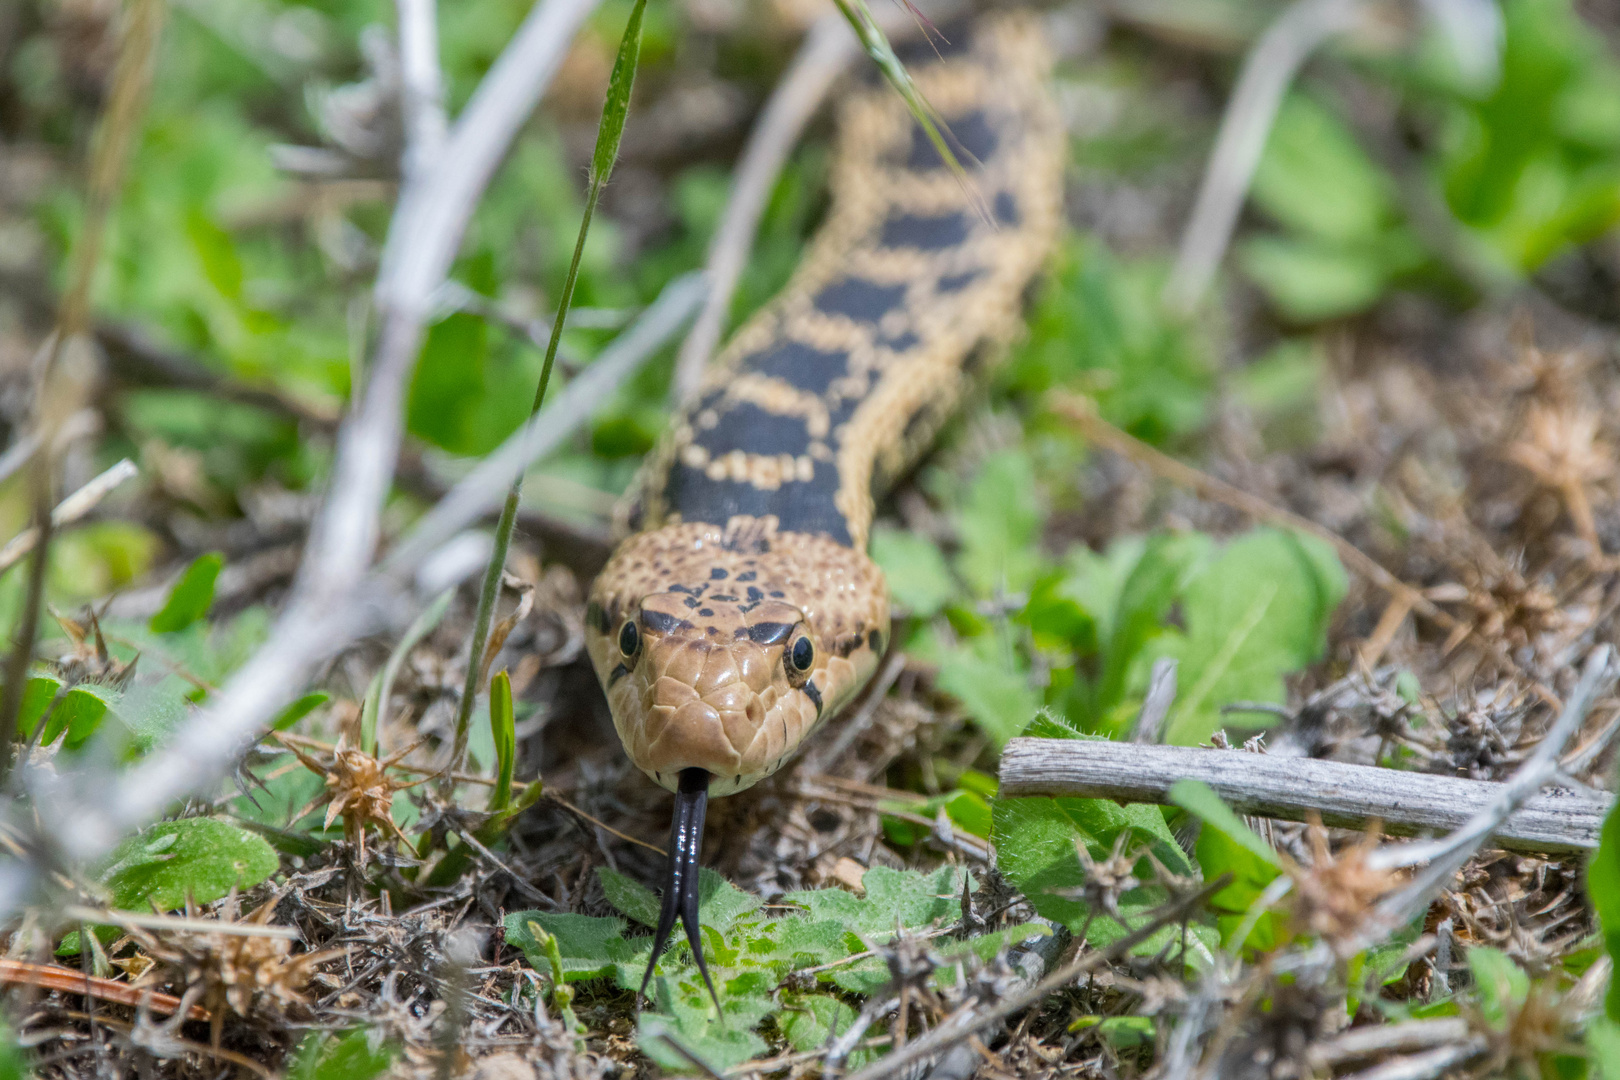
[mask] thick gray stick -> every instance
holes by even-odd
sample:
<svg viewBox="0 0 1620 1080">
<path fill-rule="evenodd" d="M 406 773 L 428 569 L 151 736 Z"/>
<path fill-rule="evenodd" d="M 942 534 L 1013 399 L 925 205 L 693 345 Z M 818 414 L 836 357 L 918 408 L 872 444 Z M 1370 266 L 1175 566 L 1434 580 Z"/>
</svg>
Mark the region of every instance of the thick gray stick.
<svg viewBox="0 0 1620 1080">
<path fill-rule="evenodd" d="M 1237 811 L 1252 815 L 1302 821 L 1313 810 L 1330 826 L 1360 828 L 1376 818 L 1391 835 L 1458 829 L 1500 794 L 1503 784 L 1325 761 L 1230 751 L 1081 740 L 1022 738 L 1011 740 L 1003 754 L 1000 772 L 1001 796 L 1069 796 L 1167 804 L 1172 784 L 1188 777 L 1205 782 Z M 1561 788 L 1549 788 L 1530 798 L 1494 832 L 1495 844 L 1510 850 L 1550 853 L 1596 849 L 1602 821 L 1614 799 Z"/>
</svg>

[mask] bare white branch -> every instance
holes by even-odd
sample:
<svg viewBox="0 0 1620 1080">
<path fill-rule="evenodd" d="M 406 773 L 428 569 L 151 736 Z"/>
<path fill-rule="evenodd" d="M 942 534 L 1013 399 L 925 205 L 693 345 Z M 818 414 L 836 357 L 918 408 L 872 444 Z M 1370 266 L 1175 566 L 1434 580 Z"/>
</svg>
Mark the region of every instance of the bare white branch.
<svg viewBox="0 0 1620 1080">
<path fill-rule="evenodd" d="M 51 518 L 53 528 L 73 523 L 89 512 L 109 493 L 139 472 L 138 467 L 129 459 L 122 459 L 61 501 L 52 511 Z M 16 536 L 0 550 L 0 575 L 30 552 L 38 542 L 38 529 L 31 527 Z"/>
<path fill-rule="evenodd" d="M 702 274 L 688 273 L 670 283 L 634 324 L 606 348 L 591 365 L 574 378 L 539 414 L 482 461 L 432 508 L 392 550 L 383 563 L 387 572 L 407 574 L 426 553 L 445 543 L 452 534 L 498 508 L 515 476 L 554 449 L 600 407 L 618 386 L 665 345 L 690 319 L 708 292 Z"/>
<path fill-rule="evenodd" d="M 443 80 L 439 62 L 435 0 L 396 0 L 403 116 L 406 133 L 406 160 L 402 162 L 402 172 L 408 179 L 424 175 L 441 153 L 448 126 L 443 100 Z"/>
<path fill-rule="evenodd" d="M 74 859 L 94 858 L 183 795 L 213 790 L 271 717 L 305 686 L 318 664 L 366 632 L 408 621 L 425 598 L 411 593 L 410 575 L 367 573 L 378 541 L 380 511 L 391 482 L 401 437 L 403 392 L 417 355 L 433 293 L 444 280 L 477 201 L 513 139 L 557 69 L 575 33 L 598 0 L 540 0 L 482 82 L 437 153 L 418 176 L 408 174 L 391 222 L 376 290 L 381 319 L 378 341 L 359 402 L 340 428 L 333 474 L 289 599 L 264 646 L 227 683 L 209 705 L 193 714 L 169 743 L 137 766 L 113 777 L 94 769 L 54 777 L 31 773 L 43 840 Z M 411 53 L 425 110 L 406 129 L 411 138 L 432 129 L 428 68 L 435 70 L 431 0 L 401 0 L 402 48 Z M 13 879 L 4 899 L 16 899 L 28 883 Z M 431 548 L 419 552 L 418 566 L 434 553 Z"/>
<path fill-rule="evenodd" d="M 1187 313 L 1195 309 L 1212 281 L 1228 245 L 1284 93 L 1305 61 L 1328 39 L 1353 25 L 1361 12 L 1364 0 L 1297 0 L 1269 25 L 1247 56 L 1229 102 L 1166 288 L 1165 301 L 1174 310 Z"/>
</svg>

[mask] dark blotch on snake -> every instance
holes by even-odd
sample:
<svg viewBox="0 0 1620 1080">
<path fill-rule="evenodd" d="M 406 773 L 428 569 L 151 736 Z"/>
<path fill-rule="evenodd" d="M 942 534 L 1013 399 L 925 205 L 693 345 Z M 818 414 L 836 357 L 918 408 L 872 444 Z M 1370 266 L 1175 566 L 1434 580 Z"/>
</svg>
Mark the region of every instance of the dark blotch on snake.
<svg viewBox="0 0 1620 1080">
<path fill-rule="evenodd" d="M 661 612 L 653 611 L 643 611 L 641 618 L 642 624 L 649 629 L 662 634 L 667 634 L 681 630 L 689 630 L 695 628 L 692 623 Z M 697 601 L 689 598 L 687 602 L 689 606 L 695 606 Z"/>
<path fill-rule="evenodd" d="M 969 220 L 964 212 L 955 211 L 939 215 L 900 214 L 885 221 L 881 233 L 881 245 L 890 248 L 908 248 L 926 251 L 938 251 L 956 247 L 965 241 L 969 233 Z"/>
<path fill-rule="evenodd" d="M 906 284 L 884 285 L 851 276 L 821 290 L 814 299 L 813 306 L 824 313 L 843 316 L 857 322 L 876 323 L 885 315 L 903 304 L 907 288 Z"/>
</svg>

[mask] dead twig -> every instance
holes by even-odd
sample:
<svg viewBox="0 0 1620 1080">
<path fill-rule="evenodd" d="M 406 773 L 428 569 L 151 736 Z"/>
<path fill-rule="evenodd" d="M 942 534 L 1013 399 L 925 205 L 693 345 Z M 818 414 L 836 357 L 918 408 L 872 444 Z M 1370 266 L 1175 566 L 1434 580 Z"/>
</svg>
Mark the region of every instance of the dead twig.
<svg viewBox="0 0 1620 1080">
<path fill-rule="evenodd" d="M 128 458 L 119 461 L 58 503 L 49 516 L 53 530 L 78 521 L 91 511 L 108 494 L 138 473 L 140 469 Z M 0 574 L 4 573 L 37 545 L 40 539 L 40 530 L 36 527 L 30 527 L 10 540 L 0 551 Z"/>
<path fill-rule="evenodd" d="M 47 990 L 80 995 L 134 1008 L 144 1007 L 156 1013 L 169 1016 L 181 1008 L 181 998 L 148 989 L 140 989 L 112 979 L 90 976 L 75 970 L 57 965 L 32 963 L 18 960 L 0 959 L 0 984 L 25 985 Z M 193 1004 L 186 1013 L 191 1020 L 207 1021 L 211 1018 L 209 1010 Z"/>
<path fill-rule="evenodd" d="M 1245 754 L 1239 768 L 1228 751 L 1083 740 L 1021 738 L 1010 741 L 1003 754 L 1000 771 L 1002 796 L 1061 796 L 1168 804 L 1170 789 L 1179 779 L 1192 778 L 1206 783 L 1239 813 L 1301 822 L 1314 812 L 1329 826 L 1361 829 L 1377 819 L 1394 835 L 1407 835 L 1430 829 L 1458 829 L 1503 797 L 1508 784 L 1306 758 Z M 1603 819 L 1614 801 L 1566 788 L 1527 797 L 1485 833 L 1504 849 L 1533 852 L 1564 852 L 1596 849 Z"/>
</svg>

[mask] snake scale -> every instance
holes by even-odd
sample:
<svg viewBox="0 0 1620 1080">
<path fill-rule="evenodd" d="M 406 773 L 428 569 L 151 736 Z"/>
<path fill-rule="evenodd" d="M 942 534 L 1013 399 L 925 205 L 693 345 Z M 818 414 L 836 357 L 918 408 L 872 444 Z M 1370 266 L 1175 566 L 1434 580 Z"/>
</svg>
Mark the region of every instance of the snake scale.
<svg viewBox="0 0 1620 1080">
<path fill-rule="evenodd" d="M 738 792 L 779 770 L 816 728 L 850 702 L 874 672 L 890 633 L 887 585 L 865 550 L 876 498 L 917 460 L 968 388 L 1019 331 L 1023 299 L 1060 230 L 1063 153 L 1060 124 L 1045 87 L 1051 61 L 1034 18 L 1007 13 L 985 18 L 909 67 L 917 85 L 944 122 L 968 177 L 952 172 L 894 92 L 869 88 L 842 101 L 828 215 L 784 290 L 742 326 L 711 364 L 699 391 L 675 417 L 641 471 L 624 522 L 628 533 L 594 583 L 587 609 L 587 646 L 626 752 L 635 765 L 675 796 L 666 887 L 643 992 L 678 917 L 712 996 L 698 931 L 698 863 L 707 797 Z"/>
</svg>

